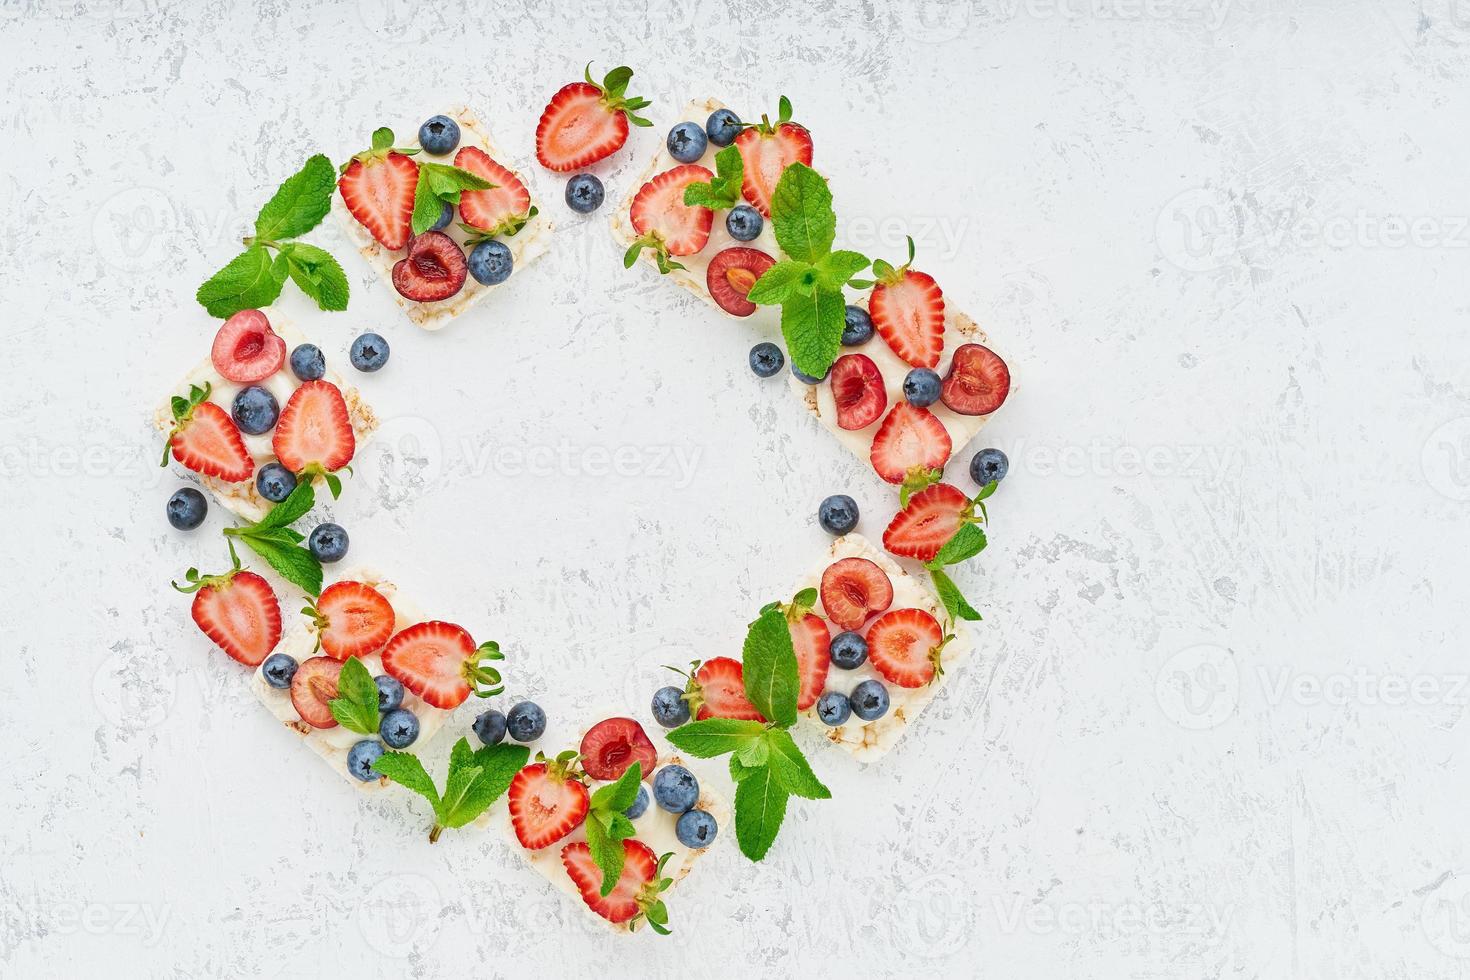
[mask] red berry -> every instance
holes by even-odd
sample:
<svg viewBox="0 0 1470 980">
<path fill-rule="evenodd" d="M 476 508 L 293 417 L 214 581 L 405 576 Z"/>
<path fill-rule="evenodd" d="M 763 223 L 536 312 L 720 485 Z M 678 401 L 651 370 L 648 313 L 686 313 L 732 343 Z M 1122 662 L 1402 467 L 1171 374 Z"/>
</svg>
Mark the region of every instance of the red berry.
<svg viewBox="0 0 1470 980">
<path fill-rule="evenodd" d="M 657 900 L 657 860 L 650 848 L 635 838 L 622 841 L 624 856 L 622 873 L 616 885 L 606 897 L 601 895 L 603 872 L 591 855 L 587 844 L 579 842 L 564 845 L 561 855 L 563 866 L 586 904 L 598 915 L 613 923 L 629 922 Z"/>
<path fill-rule="evenodd" d="M 191 615 L 196 624 L 211 640 L 234 660 L 255 668 L 270 654 L 280 640 L 282 624 L 278 601 L 270 585 L 258 574 L 237 569 L 223 575 L 206 578 L 195 593 L 191 608 Z"/>
<path fill-rule="evenodd" d="M 886 573 L 874 561 L 859 557 L 849 557 L 835 562 L 826 569 L 821 577 L 820 594 L 823 607 L 830 619 L 845 630 L 858 629 L 871 616 L 889 609 L 893 599 L 893 587 Z"/>
<path fill-rule="evenodd" d="M 318 656 L 307 659 L 300 664 L 291 682 L 290 693 L 292 703 L 299 716 L 310 725 L 319 729 L 331 729 L 339 723 L 330 711 L 329 702 L 339 696 L 338 681 L 344 662 L 325 656 Z"/>
<path fill-rule="evenodd" d="M 392 151 L 369 151 L 351 160 L 338 182 L 338 188 L 344 202 L 356 220 L 386 249 L 397 250 L 406 246 L 412 232 L 412 212 L 419 173 L 417 165 L 411 157 Z"/>
<path fill-rule="evenodd" d="M 240 310 L 224 321 L 216 335 L 211 350 L 211 361 L 216 371 L 226 379 L 241 384 L 253 384 L 269 377 L 280 369 L 286 357 L 286 344 L 272 329 L 266 316 L 259 309 Z"/>
<path fill-rule="evenodd" d="M 458 213 L 467 224 L 491 234 L 513 234 L 522 224 L 530 209 L 531 201 L 529 191 L 517 175 L 501 165 L 478 147 L 464 145 L 456 154 L 454 165 L 477 175 L 496 185 L 493 189 L 477 191 L 462 191 Z"/>
<path fill-rule="evenodd" d="M 799 687 L 797 705 L 798 710 L 805 710 L 816 703 L 824 689 L 830 666 L 830 633 L 826 624 L 819 616 L 807 612 L 800 621 L 790 624 L 790 631 L 798 667 Z"/>
<path fill-rule="evenodd" d="M 915 469 L 930 470 L 943 468 L 952 451 L 952 441 L 942 422 L 929 410 L 901 401 L 893 406 L 875 436 L 870 452 L 870 458 L 876 472 L 889 483 L 902 483 Z"/>
<path fill-rule="evenodd" d="M 589 74 L 586 80 L 565 85 L 555 93 L 540 117 L 536 132 L 536 156 L 542 166 L 557 172 L 570 172 L 607 157 L 623 146 L 628 136 L 630 119 L 636 119 L 635 111 L 649 104 L 643 99 L 625 97 L 626 88 L 633 72 L 625 68 L 618 68 L 609 73 L 601 85 L 594 83 Z"/>
<path fill-rule="evenodd" d="M 1008 366 L 999 356 L 981 344 L 965 344 L 955 350 L 948 373 L 941 387 L 941 401 L 958 414 L 977 416 L 990 414 L 1000 408 L 1009 394 L 1010 378 Z"/>
<path fill-rule="evenodd" d="M 205 389 L 192 389 L 190 398 L 176 400 L 174 404 L 175 423 L 169 437 L 169 446 L 175 459 L 190 470 L 230 482 L 238 482 L 248 479 L 254 473 L 254 460 L 247 450 L 240 430 L 228 412 L 214 403 L 203 399 L 207 396 L 207 385 Z"/>
<path fill-rule="evenodd" d="M 940 288 L 930 275 L 906 268 L 897 271 L 894 278 L 881 281 L 875 285 L 869 299 L 869 312 L 875 328 L 895 354 L 912 366 L 934 368 L 938 365 L 943 347 L 944 331 L 944 300 Z"/>
<path fill-rule="evenodd" d="M 281 412 L 272 440 L 273 451 L 281 463 L 294 473 L 300 474 L 311 465 L 329 473 L 348 465 L 355 453 L 355 437 L 345 400 L 337 386 L 323 379 L 304 383 L 295 390 Z"/>
<path fill-rule="evenodd" d="M 404 628 L 389 640 L 381 656 L 384 671 L 429 704 L 442 709 L 454 708 L 463 703 L 473 691 L 483 659 L 487 659 L 485 652 L 478 648 L 469 633 L 458 625 L 440 621 L 428 621 Z"/>
<path fill-rule="evenodd" d="M 743 165 L 742 195 L 767 219 L 771 214 L 771 200 L 782 173 L 788 165 L 798 162 L 810 166 L 813 158 L 813 145 L 810 132 L 799 124 L 787 122 L 772 127 L 759 125 L 745 129 L 736 137 L 735 144 L 739 150 Z"/>
<path fill-rule="evenodd" d="M 322 591 L 315 604 L 315 622 L 318 629 L 321 649 L 328 655 L 338 660 L 369 655 L 380 651 L 394 633 L 395 613 L 389 601 L 378 591 L 365 583 L 341 580 Z"/>
<path fill-rule="evenodd" d="M 695 165 L 682 165 L 656 175 L 643 185 L 635 196 L 630 209 L 630 219 L 639 236 L 638 245 L 655 248 L 662 256 L 679 256 L 699 253 L 707 244 L 713 223 L 713 211 L 706 207 L 684 205 L 684 189 L 691 183 L 712 181 L 713 175 L 706 167 Z"/>
<path fill-rule="evenodd" d="M 586 787 L 565 764 L 553 761 L 535 763 L 522 768 L 513 779 L 507 793 L 507 803 L 512 825 L 518 840 L 524 848 L 535 850 L 545 847 L 566 836 L 582 823 L 589 811 L 589 795 Z"/>
<path fill-rule="evenodd" d="M 693 675 L 693 686 L 696 690 L 695 703 L 699 704 L 695 719 L 702 720 L 713 717 L 765 721 L 746 696 L 743 684 L 743 666 L 739 661 L 724 657 L 717 657 L 706 661 Z"/>
<path fill-rule="evenodd" d="M 830 380 L 838 426 L 846 430 L 858 430 L 869 426 L 881 417 L 887 405 L 887 394 L 882 374 L 870 357 L 859 353 L 851 353 L 838 358 L 832 366 Z"/>
<path fill-rule="evenodd" d="M 904 608 L 885 613 L 871 625 L 866 636 L 869 652 L 869 660 L 877 671 L 890 683 L 906 688 L 918 688 L 930 683 L 941 670 L 940 655 L 946 639 L 938 621 L 926 611 L 910 608 Z"/>
<path fill-rule="evenodd" d="M 883 535 L 884 547 L 893 554 L 925 561 L 932 560 L 964 523 L 972 505 L 970 499 L 961 491 L 952 485 L 940 483 L 925 488 L 912 496 L 907 506 L 895 515 Z"/>
<path fill-rule="evenodd" d="M 643 778 L 650 776 L 658 759 L 656 749 L 639 723 L 632 718 L 616 717 L 601 721 L 588 730 L 580 744 L 581 761 L 586 774 L 596 780 L 612 781 L 621 777 L 626 769 L 636 761 L 640 764 Z"/>
<path fill-rule="evenodd" d="M 761 250 L 747 247 L 731 247 L 721 251 L 711 260 L 707 270 L 706 283 L 709 293 L 724 311 L 740 318 L 753 314 L 758 307 L 746 298 L 751 288 L 766 270 L 775 264 L 775 259 Z"/>
<path fill-rule="evenodd" d="M 433 302 L 447 299 L 457 294 L 464 286 L 468 273 L 468 263 L 459 245 L 444 232 L 428 231 L 415 237 L 409 242 L 406 256 L 395 263 L 392 272 L 393 285 L 402 296 L 416 302 Z"/>
</svg>

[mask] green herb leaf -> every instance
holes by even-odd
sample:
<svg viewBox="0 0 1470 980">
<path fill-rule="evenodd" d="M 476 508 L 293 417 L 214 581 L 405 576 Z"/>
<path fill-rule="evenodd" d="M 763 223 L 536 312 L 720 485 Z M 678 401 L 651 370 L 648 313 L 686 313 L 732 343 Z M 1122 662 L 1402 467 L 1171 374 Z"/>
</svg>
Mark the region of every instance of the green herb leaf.
<svg viewBox="0 0 1470 980">
<path fill-rule="evenodd" d="M 808 799 L 831 799 L 830 790 L 818 779 L 788 731 L 773 729 L 766 733 L 764 740 L 769 749 L 768 767 L 779 785 L 790 794 Z"/>
<path fill-rule="evenodd" d="M 374 735 L 378 733 L 380 718 L 377 687 L 372 675 L 357 657 L 349 657 L 344 663 L 338 678 L 338 697 L 329 701 L 328 706 L 333 717 L 344 727 L 359 734 Z"/>
<path fill-rule="evenodd" d="M 750 628 L 743 646 L 743 679 L 746 695 L 761 714 L 775 724 L 788 727 L 796 722 L 797 715 L 796 706 L 799 683 L 797 664 L 787 619 L 779 609 L 768 609 L 760 615 Z"/>
<path fill-rule="evenodd" d="M 291 280 L 324 311 L 346 311 L 350 293 L 349 282 L 341 266 L 331 254 L 316 246 L 300 242 L 292 242 L 281 246 L 281 254 L 286 259 Z"/>
<path fill-rule="evenodd" d="M 776 838 L 785 815 L 789 793 L 779 784 L 770 767 L 762 767 L 750 771 L 737 782 L 734 807 L 737 840 L 742 853 L 753 862 L 763 858 Z"/>
<path fill-rule="evenodd" d="M 775 237 L 782 250 L 791 258 L 813 264 L 829 252 L 835 237 L 836 216 L 832 206 L 832 197 L 826 181 L 811 168 L 798 162 L 790 164 L 782 173 L 772 197 L 771 210 Z"/>
<path fill-rule="evenodd" d="M 335 186 L 335 170 L 326 156 L 317 154 L 309 158 L 301 170 L 287 179 L 260 211 L 255 222 L 255 237 L 265 241 L 276 241 L 300 236 L 316 227 L 330 210 L 331 196 Z"/>
<path fill-rule="evenodd" d="M 461 191 L 493 189 L 496 185 L 482 177 L 467 170 L 449 165 L 422 161 L 418 163 L 419 171 L 412 217 L 412 229 L 414 234 L 420 234 L 427 230 L 439 219 L 444 203 L 457 206 L 460 202 Z"/>
<path fill-rule="evenodd" d="M 813 267 L 807 263 L 788 260 L 778 262 L 767 269 L 752 287 L 747 295 L 749 301 L 758 305 L 777 305 L 785 303 L 790 297 L 798 293 L 809 294 L 814 290 L 806 283 L 806 277 L 815 273 Z"/>
<path fill-rule="evenodd" d="M 765 727 L 757 721 L 716 718 L 687 722 L 667 733 L 668 741 L 682 751 L 697 758 L 711 758 L 735 751 L 759 738 Z"/>
<path fill-rule="evenodd" d="M 691 183 L 685 187 L 684 204 L 688 206 L 702 206 L 718 210 L 731 208 L 741 201 L 744 172 L 743 161 L 738 147 L 731 145 L 719 151 L 715 157 L 716 175 L 711 181 Z"/>
<path fill-rule="evenodd" d="M 781 326 L 786 345 L 794 365 L 809 376 L 823 377 L 837 356 L 845 320 L 845 300 L 842 292 L 820 289 L 809 295 L 791 294 L 782 304 Z"/>
<path fill-rule="evenodd" d="M 624 867 L 625 851 L 622 841 L 634 835 L 634 827 L 623 812 L 632 805 L 637 796 L 642 774 L 641 763 L 633 762 L 617 781 L 596 790 L 590 798 L 590 815 L 584 825 L 590 854 L 603 875 L 599 894 L 607 897 L 615 887 Z"/>
<path fill-rule="evenodd" d="M 373 764 L 374 771 L 424 797 L 430 804 L 436 816 L 436 821 L 442 810 L 442 803 L 432 780 L 424 768 L 421 761 L 413 753 L 394 751 L 389 751 L 380 756 Z"/>
<path fill-rule="evenodd" d="M 287 526 L 309 513 L 315 502 L 314 492 L 310 481 L 300 481 L 286 499 L 274 505 L 261 520 L 246 530 L 265 530 Z"/>
<path fill-rule="evenodd" d="M 953 618 L 969 621 L 978 621 L 982 619 L 981 614 L 970 605 L 958 587 L 944 571 L 937 567 L 928 569 L 936 591 L 948 614 Z"/>
<path fill-rule="evenodd" d="M 963 562 L 979 554 L 987 545 L 987 539 L 984 531 L 977 524 L 964 524 L 952 535 L 926 567 L 954 565 Z"/>
<path fill-rule="evenodd" d="M 602 811 L 613 814 L 620 814 L 633 804 L 637 795 L 642 776 L 641 763 L 634 761 L 617 781 L 601 787 L 591 795 L 590 806 L 594 811 Z"/>
<path fill-rule="evenodd" d="M 323 576 L 321 564 L 311 552 L 299 545 L 286 529 L 272 529 L 253 533 L 243 533 L 236 535 L 281 576 L 313 597 L 320 594 Z"/>
<path fill-rule="evenodd" d="M 503 743 L 492 746 L 485 746 L 474 752 L 471 762 L 479 771 L 479 775 L 462 795 L 455 809 L 445 812 L 443 824 L 452 828 L 463 826 L 478 817 L 505 793 L 517 772 L 526 765 L 529 755 L 529 747 Z"/>
<path fill-rule="evenodd" d="M 868 258 L 855 251 L 845 250 L 838 250 L 819 258 L 815 263 L 818 287 L 830 290 L 840 290 L 847 285 L 854 275 L 870 265 Z"/>
<path fill-rule="evenodd" d="M 198 288 L 195 298 L 212 317 L 226 318 L 241 310 L 268 307 L 278 298 L 287 276 L 286 264 L 275 262 L 264 245 L 257 244 L 249 247 Z"/>
</svg>

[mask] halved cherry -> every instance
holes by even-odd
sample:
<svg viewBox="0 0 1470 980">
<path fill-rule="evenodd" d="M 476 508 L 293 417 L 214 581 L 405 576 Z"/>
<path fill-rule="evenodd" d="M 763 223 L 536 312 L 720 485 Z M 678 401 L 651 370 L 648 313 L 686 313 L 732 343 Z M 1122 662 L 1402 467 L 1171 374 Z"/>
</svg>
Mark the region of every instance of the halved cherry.
<svg viewBox="0 0 1470 980">
<path fill-rule="evenodd" d="M 216 371 L 226 379 L 241 384 L 251 384 L 264 380 L 280 370 L 286 355 L 286 342 L 273 331 L 265 314 L 257 309 L 245 309 L 237 312 L 227 319 L 218 330 L 211 349 L 211 361 Z"/>
<path fill-rule="evenodd" d="M 310 725 L 319 729 L 329 729 L 337 726 L 338 722 L 332 714 L 328 702 L 338 697 L 338 681 L 344 662 L 325 656 L 316 656 L 308 659 L 301 663 L 292 679 L 290 693 L 292 703 L 300 717 Z"/>
<path fill-rule="evenodd" d="M 753 314 L 758 307 L 746 298 L 751 288 L 766 270 L 775 264 L 775 259 L 761 250 L 747 247 L 731 247 L 720 252 L 711 260 L 707 270 L 707 287 L 711 295 L 722 309 L 734 316 L 743 317 Z"/>
<path fill-rule="evenodd" d="M 838 358 L 831 369 L 830 382 L 835 404 L 838 426 L 846 430 L 859 430 L 877 421 L 883 414 L 887 406 L 887 395 L 882 374 L 873 360 L 864 354 L 852 353 Z"/>
<path fill-rule="evenodd" d="M 640 724 L 632 718 L 616 717 L 603 720 L 590 728 L 581 741 L 579 750 L 584 771 L 594 780 L 618 780 L 634 762 L 640 763 L 642 776 L 646 778 L 652 774 L 657 758 L 657 751 Z"/>
<path fill-rule="evenodd" d="M 829 618 L 844 629 L 857 629 L 873 615 L 884 612 L 891 606 L 894 595 L 892 584 L 885 572 L 874 561 L 859 557 L 848 557 L 835 562 L 824 571 L 820 585 L 820 594 L 823 606 Z"/>
<path fill-rule="evenodd" d="M 464 286 L 468 271 L 467 260 L 459 245 L 443 232 L 428 231 L 409 240 L 407 255 L 393 265 L 392 280 L 398 292 L 405 297 L 416 302 L 429 302 L 445 300 L 457 294 Z"/>
<path fill-rule="evenodd" d="M 1008 395 L 1010 384 L 1009 370 L 1004 360 L 982 344 L 964 344 L 955 350 L 949 371 L 942 384 L 941 401 L 956 413 L 974 416 L 990 414 L 1000 408 Z"/>
</svg>

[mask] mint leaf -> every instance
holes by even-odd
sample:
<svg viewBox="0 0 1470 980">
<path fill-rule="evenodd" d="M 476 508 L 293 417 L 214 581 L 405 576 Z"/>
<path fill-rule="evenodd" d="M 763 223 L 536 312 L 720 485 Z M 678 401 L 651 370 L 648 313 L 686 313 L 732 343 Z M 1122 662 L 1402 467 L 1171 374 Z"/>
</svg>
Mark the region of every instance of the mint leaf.
<svg viewBox="0 0 1470 980">
<path fill-rule="evenodd" d="M 710 182 L 697 182 L 686 185 L 683 202 L 687 206 L 702 206 L 718 210 L 731 208 L 741 200 L 744 172 L 743 161 L 738 147 L 731 145 L 719 151 L 715 156 L 716 174 Z"/>
<path fill-rule="evenodd" d="M 309 158 L 301 170 L 287 179 L 261 209 L 255 222 L 255 238 L 267 241 L 298 237 L 316 227 L 329 211 L 336 176 L 332 165 L 326 156 L 317 154 Z"/>
<path fill-rule="evenodd" d="M 449 828 L 461 827 L 477 818 L 505 793 L 517 772 L 524 767 L 529 757 L 529 747 L 502 743 L 477 749 L 469 761 L 479 772 L 478 776 L 461 796 L 453 809 L 446 809 L 442 823 Z"/>
<path fill-rule="evenodd" d="M 300 546 L 287 529 L 274 529 L 252 533 L 229 527 L 225 532 L 242 531 L 236 535 L 281 576 L 313 597 L 320 594 L 323 576 L 321 564 L 311 552 Z"/>
<path fill-rule="evenodd" d="M 768 767 L 776 781 L 784 790 L 793 795 L 808 799 L 831 799 L 831 792 L 817 777 L 789 732 L 777 729 L 767 731 L 764 741 L 769 750 Z"/>
<path fill-rule="evenodd" d="M 688 722 L 667 733 L 668 741 L 682 751 L 697 758 L 711 758 L 735 751 L 759 737 L 765 728 L 760 722 L 754 721 L 716 718 Z"/>
<path fill-rule="evenodd" d="M 315 502 L 314 490 L 309 480 L 298 483 L 285 500 L 274 505 L 261 520 L 246 530 L 265 530 L 289 525 L 309 513 Z"/>
<path fill-rule="evenodd" d="M 729 772 L 732 782 L 738 783 L 754 772 L 760 771 L 765 766 L 747 766 L 738 759 L 738 755 L 732 755 L 729 761 Z"/>
<path fill-rule="evenodd" d="M 987 545 L 987 539 L 984 531 L 977 524 L 964 524 L 941 548 L 934 558 L 925 567 L 939 567 L 961 563 L 979 554 Z"/>
<path fill-rule="evenodd" d="M 285 263 L 275 263 L 264 245 L 257 244 L 249 247 L 198 288 L 195 298 L 212 317 L 226 318 L 241 310 L 268 307 L 278 298 L 287 275 Z"/>
<path fill-rule="evenodd" d="M 443 203 L 458 206 L 461 192 L 467 190 L 488 190 L 498 186 L 484 178 L 467 170 L 449 165 L 422 161 L 418 163 L 419 173 L 412 218 L 412 229 L 414 234 L 420 234 L 432 226 L 440 216 Z"/>
<path fill-rule="evenodd" d="M 937 567 L 929 569 L 930 575 L 940 600 L 951 617 L 968 621 L 978 621 L 982 619 L 981 614 L 969 604 L 958 587 L 944 571 Z"/>
<path fill-rule="evenodd" d="M 774 234 L 782 250 L 793 259 L 813 263 L 829 252 L 835 237 L 836 218 L 832 206 L 832 196 L 825 180 L 811 168 L 799 162 L 790 164 L 782 173 L 772 197 L 771 208 Z"/>
<path fill-rule="evenodd" d="M 635 802 L 642 776 L 641 763 L 635 761 L 629 766 L 618 780 L 597 789 L 591 796 L 590 806 L 593 811 L 602 811 L 612 814 L 620 814 Z"/>
<path fill-rule="evenodd" d="M 793 725 L 797 719 L 796 704 L 799 684 L 796 658 L 786 616 L 778 609 L 767 608 L 751 626 L 743 646 L 743 679 L 746 695 L 761 714 L 775 724 L 785 726 Z"/>
<path fill-rule="evenodd" d="M 338 698 L 329 701 L 328 706 L 333 717 L 344 727 L 359 734 L 374 735 L 378 733 L 380 718 L 377 687 L 372 675 L 358 658 L 350 657 L 344 663 L 338 678 Z"/>
<path fill-rule="evenodd" d="M 411 228 L 414 235 L 420 234 L 430 228 L 441 216 L 443 203 L 435 193 L 429 181 L 424 178 L 422 172 L 415 188 L 414 202 L 411 220 Z"/>
<path fill-rule="evenodd" d="M 747 295 L 749 301 L 758 305 L 777 305 L 785 303 L 790 297 L 798 293 L 808 294 L 813 291 L 815 280 L 814 268 L 806 263 L 783 259 L 767 269 L 751 288 Z"/>
<path fill-rule="evenodd" d="M 782 304 L 781 327 L 793 365 L 812 377 L 823 377 L 837 356 L 844 324 L 845 300 L 841 292 L 819 288 L 810 295 L 792 294 Z"/>
<path fill-rule="evenodd" d="M 349 283 L 342 268 L 332 255 L 319 247 L 305 243 L 294 242 L 282 245 L 281 254 L 286 259 L 291 280 L 324 311 L 345 311 L 348 305 L 350 290 Z"/>
<path fill-rule="evenodd" d="M 442 803 L 431 778 L 424 768 L 421 761 L 412 753 L 397 751 L 387 751 L 372 764 L 374 771 L 424 797 L 430 804 L 437 818 L 442 809 Z"/>
<path fill-rule="evenodd" d="M 816 260 L 817 285 L 821 288 L 832 290 L 841 290 L 855 274 L 870 265 L 868 258 L 857 252 L 846 250 L 837 250 Z"/>
<path fill-rule="evenodd" d="M 770 768 L 763 767 L 749 771 L 737 784 L 734 807 L 737 840 L 742 853 L 753 862 L 763 858 L 776 838 L 785 815 L 789 793 L 778 783 Z"/>
</svg>

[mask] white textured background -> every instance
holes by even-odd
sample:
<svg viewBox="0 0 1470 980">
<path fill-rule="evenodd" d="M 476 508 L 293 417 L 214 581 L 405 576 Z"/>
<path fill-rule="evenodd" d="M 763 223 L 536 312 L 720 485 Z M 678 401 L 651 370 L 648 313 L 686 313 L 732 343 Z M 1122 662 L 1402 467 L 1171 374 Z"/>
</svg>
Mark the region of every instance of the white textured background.
<svg viewBox="0 0 1470 980">
<path fill-rule="evenodd" d="M 0 974 L 7 976 L 764 976 L 1451 977 L 1470 965 L 1470 863 L 1464 821 L 1470 388 L 1465 342 L 1470 5 L 1398 0 L 980 0 L 925 5 L 591 1 L 574 16 L 540 3 L 190 3 L 3 2 L 3 324 L 3 750 L 0 755 Z M 980 441 L 1009 451 L 1013 472 L 994 501 L 992 547 L 963 579 L 984 611 L 982 651 L 887 762 L 865 770 L 831 750 L 816 757 L 836 799 L 798 805 L 768 861 L 750 866 L 727 837 L 671 900 L 676 936 L 614 941 L 491 842 L 455 831 L 427 846 L 421 804 L 400 793 L 363 803 L 249 700 L 240 668 L 210 649 L 167 584 L 190 564 L 218 565 L 220 512 L 191 536 L 168 528 L 162 504 L 180 479 L 157 468 L 151 406 L 206 349 L 215 327 L 191 299 L 196 285 L 230 256 L 260 202 L 313 150 L 342 160 L 380 123 L 407 132 L 431 111 L 466 101 L 527 164 L 539 107 L 587 61 L 631 64 L 657 124 L 602 170 L 614 202 L 689 96 L 717 94 L 750 117 L 789 93 L 834 186 L 845 241 L 893 258 L 908 230 L 953 303 L 974 313 L 1008 356 L 1021 390 Z M 506 644 L 513 686 L 565 719 L 612 701 L 645 711 L 657 664 L 734 651 L 745 623 L 826 547 L 812 512 L 826 492 L 851 491 L 876 537 L 890 492 L 803 414 L 782 383 L 760 383 L 744 365 L 750 333 L 638 270 L 623 272 L 604 221 L 568 215 L 557 182 L 538 172 L 534 193 L 563 226 L 553 254 L 443 334 L 416 331 L 333 232 L 318 233 L 354 278 L 351 312 L 297 318 L 339 366 L 355 333 L 377 328 L 393 343 L 391 365 L 362 382 L 397 453 L 364 461 L 337 510 L 357 559 L 383 566 L 419 604 Z M 625 448 L 625 475 L 599 472 L 600 451 Z"/>
</svg>

